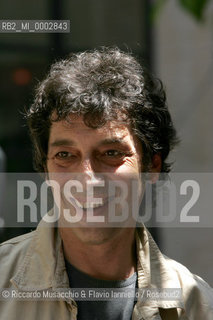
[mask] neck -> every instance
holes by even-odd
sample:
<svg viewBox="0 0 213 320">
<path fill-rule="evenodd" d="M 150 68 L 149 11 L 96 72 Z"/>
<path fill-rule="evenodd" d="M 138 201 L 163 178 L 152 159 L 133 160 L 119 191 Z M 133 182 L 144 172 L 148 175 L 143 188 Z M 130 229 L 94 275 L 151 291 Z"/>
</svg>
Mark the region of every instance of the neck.
<svg viewBox="0 0 213 320">
<path fill-rule="evenodd" d="M 60 234 L 62 239 L 64 252 L 66 259 L 75 267 L 81 271 L 95 278 L 105 280 L 122 280 L 127 278 L 133 274 L 136 270 L 135 236 L 135 228 L 130 228 L 113 230 L 113 236 L 109 237 L 109 239 L 100 243 L 85 243 L 69 228 L 60 228 Z"/>
</svg>

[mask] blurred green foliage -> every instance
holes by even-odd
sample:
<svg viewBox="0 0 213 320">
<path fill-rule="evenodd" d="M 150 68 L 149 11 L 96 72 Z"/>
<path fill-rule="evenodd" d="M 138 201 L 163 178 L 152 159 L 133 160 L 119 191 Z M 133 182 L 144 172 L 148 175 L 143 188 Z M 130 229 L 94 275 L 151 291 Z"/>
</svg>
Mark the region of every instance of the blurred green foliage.
<svg viewBox="0 0 213 320">
<path fill-rule="evenodd" d="M 207 6 L 207 4 L 211 1 L 209 0 L 176 0 L 182 8 L 184 10 L 194 17 L 196 20 L 200 22 L 204 20 L 204 12 Z M 151 17 L 152 21 L 155 20 L 160 11 L 167 1 L 172 1 L 170 0 L 156 0 L 152 6 L 151 11 Z"/>
</svg>

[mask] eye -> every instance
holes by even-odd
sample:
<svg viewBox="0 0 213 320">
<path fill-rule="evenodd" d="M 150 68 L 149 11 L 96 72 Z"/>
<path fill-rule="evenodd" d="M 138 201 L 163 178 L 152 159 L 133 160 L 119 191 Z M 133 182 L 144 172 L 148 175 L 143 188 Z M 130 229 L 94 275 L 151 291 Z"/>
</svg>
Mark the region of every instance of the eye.
<svg viewBox="0 0 213 320">
<path fill-rule="evenodd" d="M 117 150 L 111 149 L 109 150 L 107 150 L 104 154 L 105 156 L 112 157 L 120 158 L 126 155 L 124 154 L 126 153 Z"/>
<path fill-rule="evenodd" d="M 75 156 L 71 153 L 66 151 L 61 151 L 59 152 L 55 155 L 56 160 L 57 159 L 64 159 L 62 160 L 66 159 L 69 159 Z"/>
</svg>

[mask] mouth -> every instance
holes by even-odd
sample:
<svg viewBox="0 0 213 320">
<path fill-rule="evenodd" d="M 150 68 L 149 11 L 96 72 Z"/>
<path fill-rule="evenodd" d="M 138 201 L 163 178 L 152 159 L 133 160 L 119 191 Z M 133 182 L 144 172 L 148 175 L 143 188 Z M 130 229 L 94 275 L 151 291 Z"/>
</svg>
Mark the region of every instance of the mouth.
<svg viewBox="0 0 213 320">
<path fill-rule="evenodd" d="M 107 205 L 110 199 L 108 198 L 101 199 L 103 198 L 101 198 L 94 201 L 94 199 L 90 201 L 80 201 L 75 198 L 71 198 L 71 203 L 76 207 L 77 207 L 84 210 L 82 211 L 87 211 L 87 210 L 103 208 Z"/>
<path fill-rule="evenodd" d="M 112 203 L 116 200 L 114 196 L 111 196 L 103 198 L 91 198 L 86 200 L 84 199 L 77 199 L 73 197 L 66 199 L 66 203 L 64 203 L 69 212 L 70 218 L 74 217 L 75 223 L 77 223 L 77 226 L 81 225 L 82 226 L 91 226 L 91 225 L 96 227 L 101 225 L 105 227 L 109 224 L 120 222 L 123 222 L 123 220 L 121 221 L 118 219 L 125 219 L 121 216 L 123 215 L 122 211 L 118 202 Z"/>
</svg>

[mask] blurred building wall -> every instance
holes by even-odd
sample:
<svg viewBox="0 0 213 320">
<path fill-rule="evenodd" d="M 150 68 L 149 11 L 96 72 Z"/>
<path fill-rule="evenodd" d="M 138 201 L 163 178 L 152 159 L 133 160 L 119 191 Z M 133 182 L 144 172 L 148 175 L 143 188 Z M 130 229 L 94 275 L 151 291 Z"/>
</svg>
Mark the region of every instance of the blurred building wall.
<svg viewBox="0 0 213 320">
<path fill-rule="evenodd" d="M 158 75 L 163 81 L 166 88 L 169 106 L 172 112 L 173 118 L 181 140 L 181 144 L 172 155 L 172 160 L 176 159 L 173 172 L 213 172 L 213 129 L 212 125 L 213 113 L 213 8 L 212 3 L 205 13 L 205 22 L 201 23 L 194 20 L 194 18 L 185 12 L 178 5 L 176 0 L 167 1 L 167 2 L 156 20 L 154 30 L 155 37 L 154 38 L 155 70 Z M 213 252 L 212 247 L 213 237 L 212 226 L 209 228 L 197 229 L 167 229 L 161 230 L 162 246 L 163 250 L 167 255 L 176 259 L 187 266 L 195 273 L 201 276 L 213 286 L 213 276 L 212 272 L 213 258 Z M 212 214 L 212 207 L 208 207 L 209 214 Z"/>
</svg>

